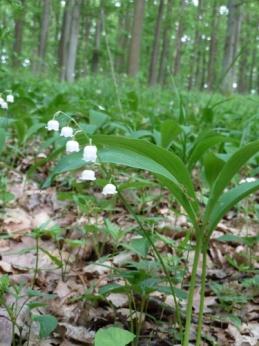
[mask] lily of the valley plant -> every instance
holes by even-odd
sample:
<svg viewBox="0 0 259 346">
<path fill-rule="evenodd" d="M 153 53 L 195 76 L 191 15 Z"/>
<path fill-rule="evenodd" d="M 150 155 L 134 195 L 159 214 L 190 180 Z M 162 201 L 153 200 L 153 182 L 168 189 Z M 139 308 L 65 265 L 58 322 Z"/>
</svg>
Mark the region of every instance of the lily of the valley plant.
<svg viewBox="0 0 259 346">
<path fill-rule="evenodd" d="M 259 152 L 259 140 L 252 142 L 237 150 L 223 165 L 215 177 L 210 189 L 205 208 L 199 199 L 194 186 L 191 175 L 192 170 L 195 165 L 211 147 L 228 140 L 228 139 L 216 133 L 200 138 L 188 153 L 186 163 L 178 156 L 171 151 L 143 140 L 105 135 L 95 135 L 92 139 L 98 149 L 98 158 L 101 163 L 110 163 L 124 165 L 134 168 L 146 170 L 154 174 L 163 186 L 167 187 L 174 197 L 183 208 L 192 224 L 196 240 L 195 247 L 195 254 L 193 262 L 186 312 L 185 328 L 182 332 L 182 346 L 189 346 L 193 301 L 197 278 L 197 270 L 200 259 L 202 259 L 202 267 L 199 314 L 196 338 L 196 345 L 201 346 L 204 300 L 204 295 L 206 283 L 206 260 L 210 237 L 224 215 L 241 200 L 259 189 L 259 180 L 251 177 L 236 183 L 233 178 L 248 161 Z M 84 163 L 78 160 L 78 154 L 74 153 L 67 157 L 62 158 L 52 173 L 50 179 L 58 174 L 83 167 Z M 85 146 L 83 156 L 86 162 L 91 161 L 95 162 L 96 158 L 97 148 L 95 147 L 88 151 L 89 146 Z M 104 195 L 117 193 L 114 185 L 108 184 L 103 190 Z M 83 172 L 80 178 L 87 177 L 93 180 L 95 176 L 88 172 Z M 181 327 L 181 321 L 178 322 Z"/>
</svg>

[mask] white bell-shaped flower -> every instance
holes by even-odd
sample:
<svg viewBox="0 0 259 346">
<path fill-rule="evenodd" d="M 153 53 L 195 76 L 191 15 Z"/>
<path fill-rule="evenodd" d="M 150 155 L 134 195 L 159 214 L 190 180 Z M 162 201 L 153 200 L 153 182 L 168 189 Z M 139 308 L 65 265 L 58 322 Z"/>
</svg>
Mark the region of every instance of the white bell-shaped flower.
<svg viewBox="0 0 259 346">
<path fill-rule="evenodd" d="M 47 127 L 48 131 L 58 131 L 59 129 L 59 122 L 56 120 L 51 120 L 49 121 L 48 121 L 46 129 Z"/>
<path fill-rule="evenodd" d="M 6 102 L 5 101 L 4 99 L 0 97 L 0 107 L 2 107 L 2 104 Z"/>
<path fill-rule="evenodd" d="M 104 196 L 109 195 L 113 195 L 117 193 L 116 186 L 113 184 L 109 183 L 105 185 L 102 191 L 102 194 L 106 195 Z"/>
<path fill-rule="evenodd" d="M 83 159 L 87 162 L 96 162 L 97 158 L 97 147 L 93 145 L 88 145 L 86 146 L 85 146 L 83 154 Z"/>
<path fill-rule="evenodd" d="M 74 136 L 73 135 L 73 129 L 70 127 L 66 126 L 62 128 L 61 131 L 60 135 L 67 138 L 70 137 Z"/>
<path fill-rule="evenodd" d="M 243 179 L 240 181 L 240 184 L 245 183 L 249 183 L 257 181 L 256 180 L 256 178 L 252 177 L 248 177 Z"/>
<path fill-rule="evenodd" d="M 81 174 L 79 178 L 80 180 L 87 181 L 94 181 L 96 180 L 95 173 L 93 170 L 84 170 Z"/>
<path fill-rule="evenodd" d="M 1 103 L 1 108 L 4 109 L 8 109 L 8 106 L 7 101 L 6 103 L 5 101 Z"/>
<path fill-rule="evenodd" d="M 14 96 L 12 94 L 8 94 L 10 95 L 7 95 L 6 100 L 7 102 L 12 103 L 14 102 Z"/>
<path fill-rule="evenodd" d="M 66 151 L 67 153 L 78 152 L 80 151 L 79 144 L 77 141 L 73 140 L 69 140 L 66 144 Z"/>
</svg>

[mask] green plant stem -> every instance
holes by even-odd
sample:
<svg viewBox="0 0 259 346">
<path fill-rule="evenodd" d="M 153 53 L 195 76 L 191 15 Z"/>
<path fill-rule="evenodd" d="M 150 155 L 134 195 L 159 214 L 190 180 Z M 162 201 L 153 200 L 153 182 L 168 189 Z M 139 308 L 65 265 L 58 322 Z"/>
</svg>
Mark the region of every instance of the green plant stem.
<svg viewBox="0 0 259 346">
<path fill-rule="evenodd" d="M 39 236 L 40 235 L 36 234 L 36 261 L 35 266 L 33 279 L 32 284 L 32 289 L 33 289 L 36 283 L 37 275 L 38 275 L 39 259 Z"/>
<path fill-rule="evenodd" d="M 132 215 L 142 231 L 145 238 L 147 239 L 151 246 L 155 254 L 158 259 L 169 284 L 172 294 L 175 306 L 176 319 L 178 323 L 181 337 L 182 337 L 182 324 L 179 306 L 177 301 L 175 292 L 173 284 L 170 275 L 162 258 L 162 257 L 158 251 L 149 233 L 145 228 L 137 215 L 131 207 L 127 202 L 121 193 L 118 190 L 118 194 L 120 198 L 124 204 L 127 209 L 131 214 Z"/>
<path fill-rule="evenodd" d="M 188 296 L 187 308 L 186 315 L 186 320 L 184 338 L 182 345 L 185 346 L 189 346 L 190 331 L 191 327 L 192 311 L 194 292 L 196 283 L 196 277 L 201 250 L 202 240 L 202 236 L 200 233 L 197 238 L 197 242 L 196 244 L 194 260 L 192 268 L 192 272 L 189 291 Z M 196 234 L 198 233 L 197 231 Z"/>
<path fill-rule="evenodd" d="M 196 340 L 196 346 L 200 346 L 201 342 L 202 327 L 203 321 L 204 302 L 205 296 L 206 281 L 206 277 L 207 257 L 207 246 L 206 246 L 203 252 L 202 259 L 202 271 L 201 282 L 200 301 L 199 309 L 198 324 Z"/>
<path fill-rule="evenodd" d="M 175 306 L 175 308 L 176 320 L 179 326 L 181 339 L 182 339 L 183 334 L 183 330 L 181 317 L 179 305 L 177 301 L 177 300 L 174 287 L 171 278 L 169 271 L 167 269 L 162 257 L 156 247 L 149 233 L 150 232 L 146 230 L 137 214 L 134 212 L 133 208 L 129 205 L 124 197 L 118 189 L 117 183 L 113 181 L 114 186 L 115 185 L 118 192 L 118 195 L 126 208 L 128 211 L 133 217 L 139 226 L 144 236 L 148 241 L 152 248 L 159 262 L 166 277 L 171 290 Z M 106 169 L 100 160 L 101 166 L 106 176 L 108 177 L 108 173 Z"/>
</svg>

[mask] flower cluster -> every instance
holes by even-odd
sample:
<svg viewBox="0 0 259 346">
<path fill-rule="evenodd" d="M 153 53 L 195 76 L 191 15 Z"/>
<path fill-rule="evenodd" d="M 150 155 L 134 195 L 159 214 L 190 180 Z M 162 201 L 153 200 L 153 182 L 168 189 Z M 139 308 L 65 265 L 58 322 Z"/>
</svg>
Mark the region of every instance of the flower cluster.
<svg viewBox="0 0 259 346">
<path fill-rule="evenodd" d="M 80 152 L 80 146 L 78 142 L 74 138 L 75 133 L 72 127 L 66 126 L 61 128 L 60 131 L 60 125 L 58 121 L 54 119 L 48 121 L 46 128 L 49 132 L 50 131 L 60 132 L 60 136 L 67 138 L 71 138 L 66 142 L 66 153 L 69 154 L 75 152 Z M 97 159 L 97 146 L 90 144 L 85 146 L 83 150 L 83 160 L 88 163 L 96 163 Z M 95 171 L 88 169 L 83 170 L 79 178 L 82 181 L 96 181 Z M 107 196 L 108 195 L 113 195 L 117 193 L 116 186 L 113 184 L 109 183 L 104 186 L 102 191 L 103 195 Z"/>
<path fill-rule="evenodd" d="M 256 178 L 252 177 L 248 177 L 243 179 L 240 181 L 240 184 L 247 183 L 255 182 L 256 180 Z"/>
<path fill-rule="evenodd" d="M 13 103 L 14 101 L 14 96 L 12 94 L 8 94 L 10 95 L 7 95 L 6 100 L 1 97 L 0 98 L 0 108 L 7 110 L 8 108 L 8 103 Z"/>
</svg>

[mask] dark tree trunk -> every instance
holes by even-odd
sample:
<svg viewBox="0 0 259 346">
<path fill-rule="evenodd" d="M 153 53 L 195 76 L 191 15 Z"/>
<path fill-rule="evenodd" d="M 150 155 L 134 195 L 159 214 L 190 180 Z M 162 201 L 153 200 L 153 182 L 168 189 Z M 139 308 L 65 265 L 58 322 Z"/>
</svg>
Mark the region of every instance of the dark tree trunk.
<svg viewBox="0 0 259 346">
<path fill-rule="evenodd" d="M 44 66 L 44 61 L 46 53 L 47 41 L 48 36 L 49 22 L 51 5 L 50 0 L 43 0 L 42 3 L 42 13 L 41 17 L 40 34 L 38 52 L 38 57 L 39 61 L 37 70 L 40 72 L 43 70 Z"/>
<path fill-rule="evenodd" d="M 166 62 L 168 58 L 170 40 L 169 37 L 171 26 L 171 16 L 172 10 L 173 0 L 168 0 L 167 4 L 166 13 L 165 25 L 164 26 L 162 44 L 162 49 L 161 53 L 160 60 L 159 72 L 158 81 L 161 85 L 165 83 L 166 69 Z"/>
<path fill-rule="evenodd" d="M 157 83 L 158 67 L 158 61 L 160 45 L 160 41 L 161 25 L 162 21 L 164 4 L 164 0 L 160 0 L 158 11 L 157 15 L 155 28 L 153 45 L 152 49 L 150 65 L 149 70 L 149 85 L 152 86 L 156 84 Z"/>
<path fill-rule="evenodd" d="M 139 69 L 140 56 L 141 46 L 142 28 L 143 26 L 144 14 L 145 0 L 135 0 L 134 5 L 134 16 L 132 29 L 130 46 L 129 55 L 128 69 L 128 73 L 130 76 L 134 76 L 138 73 Z"/>
</svg>

